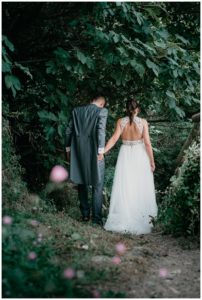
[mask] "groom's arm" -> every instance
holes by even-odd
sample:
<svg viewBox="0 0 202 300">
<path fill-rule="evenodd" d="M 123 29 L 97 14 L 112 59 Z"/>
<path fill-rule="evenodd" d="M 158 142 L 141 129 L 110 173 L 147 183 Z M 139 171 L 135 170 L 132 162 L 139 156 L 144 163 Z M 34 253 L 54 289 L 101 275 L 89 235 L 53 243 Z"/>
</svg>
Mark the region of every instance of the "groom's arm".
<svg viewBox="0 0 202 300">
<path fill-rule="evenodd" d="M 108 110 L 106 108 L 102 108 L 100 112 L 98 122 L 97 132 L 98 136 L 98 154 L 104 154 L 105 141 L 106 133 L 106 126 L 108 114 Z"/>
</svg>

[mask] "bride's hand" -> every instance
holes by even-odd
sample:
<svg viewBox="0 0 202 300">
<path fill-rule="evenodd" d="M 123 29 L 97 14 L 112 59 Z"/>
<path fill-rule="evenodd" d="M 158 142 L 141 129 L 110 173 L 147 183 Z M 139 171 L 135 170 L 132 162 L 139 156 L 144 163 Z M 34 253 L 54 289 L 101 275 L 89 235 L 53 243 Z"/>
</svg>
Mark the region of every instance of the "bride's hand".
<svg viewBox="0 0 202 300">
<path fill-rule="evenodd" d="M 152 172 L 156 171 L 155 170 L 155 164 L 156 163 L 152 162 L 150 163 Z"/>
</svg>

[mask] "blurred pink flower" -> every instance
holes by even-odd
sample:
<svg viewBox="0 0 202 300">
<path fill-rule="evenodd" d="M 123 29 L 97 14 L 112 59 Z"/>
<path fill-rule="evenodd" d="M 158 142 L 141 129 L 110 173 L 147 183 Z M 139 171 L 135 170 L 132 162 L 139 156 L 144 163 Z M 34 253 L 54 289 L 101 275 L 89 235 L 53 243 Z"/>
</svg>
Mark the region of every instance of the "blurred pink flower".
<svg viewBox="0 0 202 300">
<path fill-rule="evenodd" d="M 3 224 L 7 225 L 11 225 L 13 220 L 12 219 L 10 216 L 4 216 L 3 219 Z"/>
<path fill-rule="evenodd" d="M 159 277 L 164 278 L 168 276 L 168 270 L 165 268 L 160 268 L 159 271 Z"/>
<path fill-rule="evenodd" d="M 71 279 L 75 277 L 75 273 L 74 269 L 70 268 L 68 268 L 64 270 L 64 277 L 68 279 Z"/>
<path fill-rule="evenodd" d="M 57 165 L 53 167 L 50 174 L 50 180 L 54 182 L 58 183 L 62 182 L 68 178 L 68 173 L 65 168 L 59 165 Z"/>
<path fill-rule="evenodd" d="M 92 292 L 93 298 L 100 298 L 100 292 L 97 290 L 93 290 Z"/>
<path fill-rule="evenodd" d="M 36 226 L 40 223 L 36 220 L 31 220 L 30 223 L 32 226 Z"/>
<path fill-rule="evenodd" d="M 126 249 L 126 247 L 124 243 L 120 242 L 118 243 L 117 243 L 115 247 L 118 254 L 121 255 L 125 253 Z"/>
<path fill-rule="evenodd" d="M 121 258 L 118 256 L 114 256 L 112 259 L 113 264 L 117 265 L 121 263 Z"/>
<path fill-rule="evenodd" d="M 37 256 L 35 252 L 30 252 L 28 255 L 28 259 L 33 260 L 34 260 L 38 257 Z"/>
</svg>

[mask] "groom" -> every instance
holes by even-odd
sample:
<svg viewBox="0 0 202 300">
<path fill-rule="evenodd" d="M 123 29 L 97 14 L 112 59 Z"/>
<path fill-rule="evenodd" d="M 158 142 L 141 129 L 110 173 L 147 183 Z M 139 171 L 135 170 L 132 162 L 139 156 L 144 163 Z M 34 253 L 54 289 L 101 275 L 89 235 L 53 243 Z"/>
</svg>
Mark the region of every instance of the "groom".
<svg viewBox="0 0 202 300">
<path fill-rule="evenodd" d="M 74 183 L 78 184 L 78 195 L 80 203 L 80 208 L 83 221 L 90 221 L 90 206 L 88 200 L 88 186 L 92 185 L 92 222 L 103 226 L 102 219 L 102 192 L 104 180 L 105 163 L 104 160 L 105 134 L 108 111 L 105 107 L 105 98 L 101 95 L 96 95 L 90 104 L 74 108 L 67 128 L 65 132 L 65 144 L 67 155 L 67 160 L 70 161 L 70 178 Z M 71 149 L 71 155 L 69 154 Z"/>
</svg>

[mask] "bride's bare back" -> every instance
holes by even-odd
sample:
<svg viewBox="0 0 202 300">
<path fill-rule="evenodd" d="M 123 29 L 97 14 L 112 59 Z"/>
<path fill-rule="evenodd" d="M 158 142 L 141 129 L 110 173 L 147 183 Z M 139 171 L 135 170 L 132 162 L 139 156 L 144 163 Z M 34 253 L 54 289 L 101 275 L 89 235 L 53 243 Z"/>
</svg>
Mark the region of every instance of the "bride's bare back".
<svg viewBox="0 0 202 300">
<path fill-rule="evenodd" d="M 130 125 L 130 121 L 129 117 L 122 118 L 120 121 L 121 133 L 121 139 L 123 140 L 127 140 L 132 141 L 139 140 L 143 138 L 143 127 L 144 127 L 142 119 L 136 116 L 133 119 L 133 121 Z"/>
<path fill-rule="evenodd" d="M 147 121 L 134 115 L 132 124 L 130 124 L 130 120 L 128 116 L 123 118 L 122 118 L 117 121 L 116 128 L 114 133 L 107 143 L 105 147 L 105 153 L 109 151 L 116 143 L 120 137 L 124 141 L 134 141 L 143 139 L 151 164 L 152 171 L 154 171 L 155 167 L 153 153 L 152 147 L 151 145 Z"/>
</svg>

